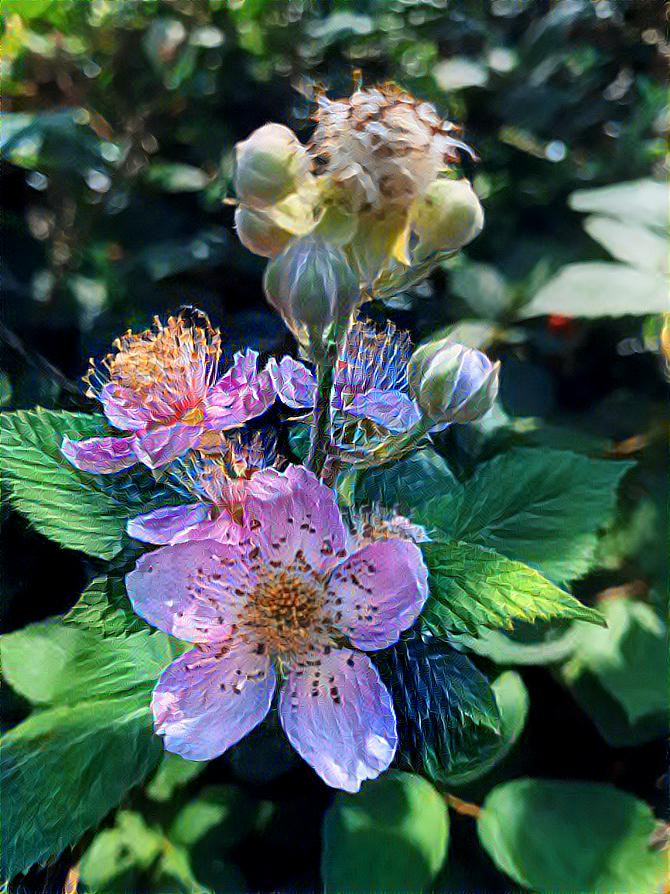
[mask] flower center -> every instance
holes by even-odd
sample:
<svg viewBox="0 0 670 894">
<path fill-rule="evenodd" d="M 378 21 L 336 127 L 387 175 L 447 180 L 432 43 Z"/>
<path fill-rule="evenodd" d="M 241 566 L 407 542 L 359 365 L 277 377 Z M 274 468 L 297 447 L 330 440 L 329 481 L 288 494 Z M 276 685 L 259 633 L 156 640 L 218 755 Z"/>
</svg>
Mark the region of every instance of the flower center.
<svg viewBox="0 0 670 894">
<path fill-rule="evenodd" d="M 315 644 L 326 637 L 328 632 L 328 619 L 323 615 L 324 592 L 319 583 L 290 570 L 277 571 L 267 570 L 251 593 L 244 611 L 243 625 L 253 633 L 255 639 L 274 656 L 299 656 L 314 648 Z"/>
</svg>

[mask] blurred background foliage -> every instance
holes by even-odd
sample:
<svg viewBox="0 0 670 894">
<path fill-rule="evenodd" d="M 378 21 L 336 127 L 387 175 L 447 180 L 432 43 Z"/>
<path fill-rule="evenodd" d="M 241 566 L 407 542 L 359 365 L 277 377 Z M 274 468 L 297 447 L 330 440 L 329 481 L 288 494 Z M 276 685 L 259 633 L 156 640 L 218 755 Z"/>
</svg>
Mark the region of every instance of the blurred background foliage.
<svg viewBox="0 0 670 894">
<path fill-rule="evenodd" d="M 284 122 L 308 139 L 313 85 L 322 83 L 334 96 L 351 92 L 353 70 L 361 68 L 366 82 L 394 79 L 461 125 L 482 161 L 466 166 L 486 209 L 487 226 L 465 255 L 446 263 L 428 282 L 381 308 L 418 340 L 436 331 L 448 332 L 503 359 L 501 402 L 485 423 L 440 436 L 458 475 L 511 446 L 546 446 L 639 461 L 624 481 L 615 522 L 598 546 L 599 568 L 577 583 L 576 591 L 596 601 L 609 618 L 609 630 L 574 627 L 548 637 L 540 630 L 486 636 L 475 645 L 508 705 L 504 741 L 490 766 L 512 751 L 510 759 L 481 779 L 455 779 L 453 789 L 481 802 L 493 785 L 522 774 L 613 783 L 662 811 L 665 803 L 663 734 L 667 727 L 666 562 L 665 558 L 667 329 L 660 314 L 667 307 L 665 141 L 669 124 L 665 78 L 669 51 L 659 4 L 653 0 L 357 0 L 89 0 L 3 0 L 2 224 L 4 313 L 0 389 L 2 407 L 87 407 L 78 382 L 89 356 L 104 352 L 116 334 L 189 303 L 205 309 L 221 327 L 229 353 L 245 345 L 272 352 L 293 348 L 280 321 L 265 305 L 260 282 L 264 262 L 240 247 L 231 225 L 233 144 L 269 120 Z M 225 760 L 195 776 L 169 757 L 144 792 L 135 795 L 89 846 L 81 867 L 88 890 L 192 890 L 197 883 L 218 890 L 313 890 L 320 885 L 321 819 L 331 797 L 266 730 L 261 730 Z M 562 890 L 560 877 L 538 884 L 537 866 L 516 867 L 485 857 L 468 817 L 457 816 L 438 842 L 424 842 L 413 811 L 438 809 L 396 775 L 381 796 L 405 803 L 404 834 L 418 868 L 407 884 L 443 891 L 509 891 L 509 878 L 533 890 Z M 89 559 L 62 550 L 5 514 L 5 629 L 69 609 L 92 572 Z M 337 797 L 325 826 L 347 854 L 368 853 L 370 836 L 351 841 L 351 828 L 378 828 L 377 847 L 397 847 L 398 830 L 379 826 L 379 805 L 361 803 L 353 820 L 346 798 Z M 575 817 L 586 826 L 599 794 L 579 789 L 556 805 L 557 836 Z M 4 724 L 23 716 L 26 705 L 5 691 Z M 333 889 L 346 882 L 346 871 L 329 864 L 322 873 Z M 533 797 L 519 790 L 511 803 L 525 805 L 533 824 Z M 494 790 L 501 806 L 510 786 Z"/>
</svg>

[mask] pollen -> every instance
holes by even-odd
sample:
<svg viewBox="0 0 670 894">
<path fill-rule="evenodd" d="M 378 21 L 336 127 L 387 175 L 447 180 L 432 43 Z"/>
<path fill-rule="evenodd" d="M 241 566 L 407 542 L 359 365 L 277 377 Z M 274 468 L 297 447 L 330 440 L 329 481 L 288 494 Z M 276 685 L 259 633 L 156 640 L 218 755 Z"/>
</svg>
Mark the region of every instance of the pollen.
<svg viewBox="0 0 670 894">
<path fill-rule="evenodd" d="M 250 595 L 244 611 L 243 625 L 273 656 L 282 658 L 302 656 L 324 638 L 328 631 L 330 621 L 324 614 L 325 591 L 315 580 L 290 570 L 275 571 L 267 569 Z"/>
<path fill-rule="evenodd" d="M 164 325 L 156 316 L 153 327 L 136 334 L 130 330 L 114 342 L 115 353 L 108 354 L 98 368 L 93 362 L 85 379 L 89 387 L 89 395 L 98 396 L 102 386 L 109 385 L 129 402 L 144 408 L 154 422 L 164 424 L 181 420 L 190 425 L 199 424 L 203 417 L 200 403 L 215 380 L 221 355 L 221 342 L 219 330 L 213 328 L 203 314 L 197 323 L 182 316 L 171 316 Z"/>
</svg>

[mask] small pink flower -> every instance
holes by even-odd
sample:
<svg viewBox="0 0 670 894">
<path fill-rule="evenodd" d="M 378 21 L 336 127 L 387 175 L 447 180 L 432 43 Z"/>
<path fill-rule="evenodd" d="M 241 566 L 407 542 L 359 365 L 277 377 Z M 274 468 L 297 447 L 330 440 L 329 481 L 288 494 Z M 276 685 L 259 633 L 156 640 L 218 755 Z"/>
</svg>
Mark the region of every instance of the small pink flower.
<svg viewBox="0 0 670 894">
<path fill-rule="evenodd" d="M 302 467 L 290 467 L 284 472 L 267 470 L 264 495 L 253 495 L 246 501 L 252 535 L 239 545 L 200 540 L 164 547 L 141 558 L 127 578 L 127 590 L 135 611 L 157 628 L 198 645 L 167 667 L 155 687 L 152 703 L 156 733 L 163 735 L 166 749 L 191 760 L 207 760 L 222 754 L 262 721 L 269 710 L 279 680 L 279 718 L 291 743 L 328 785 L 355 793 L 363 780 L 377 776 L 391 764 L 397 745 L 396 720 L 390 696 L 366 653 L 389 646 L 415 621 L 427 597 L 427 572 L 416 544 L 390 536 L 360 545 L 345 527 L 333 493 Z"/>
<path fill-rule="evenodd" d="M 265 472 L 276 460 L 276 437 L 258 432 L 254 436 L 240 431 L 229 435 L 218 433 L 187 460 L 177 462 L 171 471 L 172 477 L 179 489 L 196 498 L 197 502 L 162 507 L 131 519 L 127 526 L 128 534 L 135 539 L 157 545 L 164 545 L 195 540 L 213 539 L 223 543 L 238 543 L 249 534 L 246 506 L 248 498 L 253 494 L 264 495 Z"/>
<path fill-rule="evenodd" d="M 153 328 L 137 334 L 129 332 L 114 343 L 115 353 L 109 354 L 98 368 L 93 362 L 86 378 L 89 386 L 88 395 L 99 398 L 110 425 L 131 434 L 121 437 L 90 438 L 76 442 L 65 436 L 61 449 L 66 458 L 81 471 L 107 474 L 130 467 L 139 461 L 153 469 L 166 464 L 200 445 L 212 433 L 236 428 L 265 412 L 275 400 L 277 392 L 270 370 L 276 362 L 259 371 L 257 352 L 249 350 L 235 354 L 232 367 L 219 377 L 221 343 L 219 331 L 213 328 L 204 314 L 194 322 L 182 316 L 170 317 L 164 326 L 157 317 Z"/>
</svg>

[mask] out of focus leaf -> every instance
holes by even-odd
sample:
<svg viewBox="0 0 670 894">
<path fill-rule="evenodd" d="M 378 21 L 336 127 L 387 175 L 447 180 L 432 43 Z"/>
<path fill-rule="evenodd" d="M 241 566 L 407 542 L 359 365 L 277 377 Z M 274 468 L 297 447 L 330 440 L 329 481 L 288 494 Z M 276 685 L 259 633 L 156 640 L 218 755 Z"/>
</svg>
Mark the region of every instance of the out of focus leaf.
<svg viewBox="0 0 670 894">
<path fill-rule="evenodd" d="M 584 622 L 573 622 L 567 625 L 554 621 L 547 623 L 537 621 L 533 623 L 522 623 L 515 625 L 514 630 L 508 633 L 498 630 L 482 629 L 476 638 L 467 634 L 451 637 L 471 651 L 500 665 L 512 665 L 527 666 L 553 664 L 563 661 L 573 653 L 579 640 L 579 630 Z"/>
<path fill-rule="evenodd" d="M 103 890 L 107 892 L 119 892 L 136 887 L 137 881 L 136 874 L 143 870 L 147 870 L 160 854 L 162 847 L 161 835 L 148 827 L 140 814 L 129 811 L 119 811 L 114 826 L 99 833 L 82 856 L 80 867 L 80 876 L 83 883 L 91 890 Z"/>
<path fill-rule="evenodd" d="M 445 801 L 426 780 L 413 774 L 390 771 L 376 780 L 367 782 L 360 793 L 355 795 L 338 794 L 325 816 L 323 830 L 322 876 L 326 892 L 385 892 L 389 894 L 393 892 L 419 892 L 428 889 L 446 857 L 449 830 L 448 817 Z"/>
<path fill-rule="evenodd" d="M 186 785 L 204 771 L 208 765 L 208 761 L 193 761 L 185 759 L 175 753 L 165 752 L 155 774 L 145 787 L 145 792 L 150 799 L 160 802 L 166 802 L 170 801 L 176 790 Z"/>
<path fill-rule="evenodd" d="M 567 451 L 519 448 L 509 451 L 479 466 L 473 477 L 423 506 L 419 504 L 414 515 L 415 521 L 437 528 L 442 536 L 491 548 L 504 555 L 536 567 L 552 580 L 563 581 L 577 578 L 588 570 L 597 542 L 598 531 L 609 519 L 614 509 L 619 481 L 632 464 L 593 459 Z"/>
<path fill-rule="evenodd" d="M 405 767 L 424 773 L 434 780 L 443 780 L 448 777 L 461 750 L 467 750 L 469 741 L 486 729 L 497 739 L 500 721 L 497 705 L 487 679 L 466 656 L 440 641 L 415 635 L 402 640 L 377 659 L 381 674 L 392 695 L 397 717 L 400 748 L 399 758 Z"/>
<path fill-rule="evenodd" d="M 496 268 L 488 264 L 463 261 L 450 272 L 450 283 L 452 291 L 467 302 L 470 307 L 480 316 L 486 319 L 496 319 L 509 307 L 511 296 L 505 280 Z"/>
<path fill-rule="evenodd" d="M 652 313 L 660 313 L 667 310 L 667 282 L 661 274 L 619 263 L 592 261 L 567 265 L 552 279 L 537 292 L 529 303 L 524 306 L 521 313 L 524 318 L 553 314 L 562 316 L 592 318 L 631 315 L 641 316 Z"/>
<path fill-rule="evenodd" d="M 147 170 L 145 176 L 148 182 L 167 192 L 195 192 L 204 189 L 208 184 L 210 179 L 207 173 L 201 169 L 191 165 L 175 163 L 154 163 Z"/>
<path fill-rule="evenodd" d="M 480 62 L 461 56 L 456 56 L 441 62 L 434 68 L 433 75 L 440 89 L 446 92 L 472 87 L 481 87 L 487 84 L 488 76 L 487 67 Z"/>
<path fill-rule="evenodd" d="M 423 554 L 428 568 L 431 594 L 421 615 L 423 624 L 436 636 L 445 636 L 449 633 L 477 633 L 480 627 L 497 628 L 510 628 L 515 621 L 529 621 L 554 619 L 581 620 L 603 623 L 600 615 L 557 587 L 532 568 L 479 545 L 459 542 L 423 543 Z"/>
<path fill-rule="evenodd" d="M 152 280 L 159 281 L 185 271 L 218 266 L 228 254 L 231 247 L 229 233 L 222 228 L 212 228 L 198 232 L 189 239 L 168 240 L 152 245 L 138 253 L 134 260 L 136 264 L 145 268 Z"/>
<path fill-rule="evenodd" d="M 608 215 L 619 219 L 626 223 L 635 223 L 663 230 L 667 227 L 668 188 L 666 183 L 650 179 L 642 179 L 589 190 L 577 190 L 569 196 L 569 206 L 577 211 Z"/>
<path fill-rule="evenodd" d="M 555 894 L 559 892 L 592 891 L 614 894 L 626 892 L 651 892 L 659 889 L 667 865 L 665 855 L 651 846 L 650 840 L 656 824 L 650 808 L 643 802 L 611 786 L 577 782 L 564 782 L 524 778 L 497 787 L 486 797 L 478 823 L 479 839 L 495 864 L 518 884 L 536 891 Z"/>
<path fill-rule="evenodd" d="M 667 272 L 668 262 L 668 251 L 667 240 L 662 236 L 643 226 L 624 222 L 604 216 L 593 215 L 586 218 L 584 228 L 589 235 L 606 249 L 616 260 L 624 262 L 638 268 L 663 274 Z"/>
<path fill-rule="evenodd" d="M 561 668 L 561 676 L 565 683 L 578 692 L 593 677 L 604 691 L 619 704 L 631 728 L 646 720 L 646 729 L 654 729 L 650 721 L 656 720 L 656 729 L 667 727 L 670 706 L 666 677 L 668 654 L 667 628 L 649 605 L 624 598 L 612 598 L 603 602 L 601 607 L 608 624 L 606 629 L 592 632 L 586 628 L 581 629 L 578 643 L 572 658 Z"/>
<path fill-rule="evenodd" d="M 480 728 L 469 740 L 466 747 L 458 751 L 452 764 L 452 769 L 446 777 L 445 784 L 449 787 L 466 785 L 486 774 L 505 759 L 523 732 L 527 717 L 529 705 L 529 697 L 521 676 L 512 670 L 501 674 L 491 685 L 500 715 L 500 731 L 498 735 L 486 728 Z"/>
</svg>

